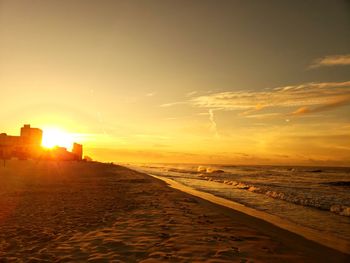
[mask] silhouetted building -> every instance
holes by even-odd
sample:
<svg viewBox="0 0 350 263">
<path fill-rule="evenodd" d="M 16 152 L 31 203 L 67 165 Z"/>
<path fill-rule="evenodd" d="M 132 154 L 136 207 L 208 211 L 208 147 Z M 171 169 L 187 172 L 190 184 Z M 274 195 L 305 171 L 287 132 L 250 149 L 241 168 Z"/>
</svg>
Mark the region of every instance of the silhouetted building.
<svg viewBox="0 0 350 263">
<path fill-rule="evenodd" d="M 35 128 L 31 128 L 30 125 L 26 124 L 21 129 L 20 137 L 22 137 L 26 144 L 30 145 L 34 147 L 40 147 L 42 142 L 42 137 L 43 133 L 41 129 Z"/>
<path fill-rule="evenodd" d="M 65 161 L 69 161 L 78 160 L 77 156 L 73 153 L 68 151 L 65 147 L 61 147 L 57 146 L 50 150 L 49 149 L 50 155 L 50 159 L 60 160 Z"/>
<path fill-rule="evenodd" d="M 66 160 L 82 160 L 83 146 L 80 144 L 74 143 L 72 152 L 67 151 L 67 149 L 63 147 L 55 147 L 52 149 L 45 149 L 41 146 L 43 133 L 41 129 L 33 128 L 27 124 L 21 128 L 20 136 L 10 136 L 5 133 L 0 133 L 0 159 L 9 159 L 13 158 L 24 159 L 43 159 Z"/>
<path fill-rule="evenodd" d="M 40 156 L 41 152 L 42 130 L 35 128 L 31 128 L 30 125 L 24 125 L 21 129 L 21 136 L 10 136 L 3 132 L 0 136 L 0 156 L 4 159 L 17 158 L 19 159 L 36 158 Z"/>
<path fill-rule="evenodd" d="M 77 160 L 82 160 L 83 152 L 83 146 L 81 144 L 75 143 L 73 145 L 72 153 L 76 156 Z"/>
<path fill-rule="evenodd" d="M 21 150 L 22 141 L 20 137 L 18 136 L 9 136 L 5 133 L 1 133 L 0 136 L 0 157 L 3 159 L 7 159 L 12 158 L 10 157 L 16 154 L 16 152 L 17 152 Z"/>
</svg>

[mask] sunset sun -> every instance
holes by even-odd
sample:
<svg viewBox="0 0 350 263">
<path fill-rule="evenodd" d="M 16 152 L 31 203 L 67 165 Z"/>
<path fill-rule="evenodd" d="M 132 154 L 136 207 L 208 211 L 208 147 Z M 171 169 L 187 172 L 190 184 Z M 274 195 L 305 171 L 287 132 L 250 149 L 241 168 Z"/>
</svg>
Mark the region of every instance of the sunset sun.
<svg viewBox="0 0 350 263">
<path fill-rule="evenodd" d="M 56 146 L 64 147 L 68 149 L 72 148 L 72 147 L 74 140 L 73 136 L 67 132 L 61 129 L 57 128 L 44 128 L 43 131 L 42 146 L 46 148 L 52 148 Z"/>
</svg>

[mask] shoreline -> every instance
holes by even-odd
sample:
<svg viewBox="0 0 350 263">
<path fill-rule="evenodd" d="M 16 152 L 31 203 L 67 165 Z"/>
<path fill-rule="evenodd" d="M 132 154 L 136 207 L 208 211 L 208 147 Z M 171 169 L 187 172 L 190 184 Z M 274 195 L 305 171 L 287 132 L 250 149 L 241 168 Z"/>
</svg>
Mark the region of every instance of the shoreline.
<svg viewBox="0 0 350 263">
<path fill-rule="evenodd" d="M 170 187 L 166 182 L 146 174 L 122 166 L 93 162 L 82 162 L 18 161 L 8 161 L 6 167 L 0 167 L 0 261 L 13 262 L 24 260 L 34 262 L 72 261 L 88 262 L 221 262 L 347 262 L 350 256 L 314 242 L 262 220 L 214 203 Z"/>
<path fill-rule="evenodd" d="M 216 205 L 222 206 L 258 219 L 264 221 L 289 232 L 300 236 L 306 239 L 319 244 L 346 254 L 350 254 L 350 242 L 333 236 L 324 236 L 321 232 L 305 227 L 296 224 L 283 219 L 277 216 L 273 215 L 251 208 L 239 203 L 220 197 L 214 195 L 206 192 L 200 191 L 188 186 L 186 186 L 171 179 L 147 173 L 149 175 L 163 181 L 167 183 L 171 187 L 199 198 L 203 199 Z"/>
</svg>

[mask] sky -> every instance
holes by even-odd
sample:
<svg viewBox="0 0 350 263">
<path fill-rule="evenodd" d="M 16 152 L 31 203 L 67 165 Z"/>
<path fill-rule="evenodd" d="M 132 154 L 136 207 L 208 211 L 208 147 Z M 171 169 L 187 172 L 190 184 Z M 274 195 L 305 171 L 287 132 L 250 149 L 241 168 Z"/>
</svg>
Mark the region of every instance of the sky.
<svg viewBox="0 0 350 263">
<path fill-rule="evenodd" d="M 178 0 L 141 1 L 75 0 L 70 1 L 34 0 L 0 0 L 0 131 L 16 135 L 24 122 L 40 128 L 59 127 L 72 134 L 76 141 L 84 144 L 85 154 L 97 160 L 119 162 L 174 162 L 232 164 L 323 165 L 350 166 L 350 1 L 233 1 Z"/>
</svg>

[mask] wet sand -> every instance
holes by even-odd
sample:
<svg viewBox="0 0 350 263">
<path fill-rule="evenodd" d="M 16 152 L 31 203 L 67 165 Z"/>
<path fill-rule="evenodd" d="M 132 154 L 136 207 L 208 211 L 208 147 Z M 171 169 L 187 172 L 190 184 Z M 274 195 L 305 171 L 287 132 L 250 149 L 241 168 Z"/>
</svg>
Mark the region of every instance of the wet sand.
<svg viewBox="0 0 350 263">
<path fill-rule="evenodd" d="M 350 250 L 350 242 L 330 234 L 326 234 L 316 230 L 302 226 L 279 217 L 274 215 L 245 206 L 241 204 L 212 194 L 207 192 L 199 191 L 191 187 L 186 186 L 171 179 L 150 174 L 150 175 L 167 183 L 171 187 L 198 197 L 216 204 L 236 210 L 236 212 L 241 212 L 245 214 L 270 223 L 278 227 L 297 234 L 320 244 L 334 249 L 349 254 Z M 266 225 L 260 230 L 264 231 L 266 229 Z M 257 224 L 258 228 L 262 224 Z"/>
<path fill-rule="evenodd" d="M 350 259 L 348 255 L 323 246 L 261 220 L 228 208 L 220 206 L 169 187 L 164 182 L 141 173 L 119 166 L 96 163 L 10 161 L 0 168 L 0 262 L 64 262 L 78 261 L 87 262 L 217 262 L 346 262 Z"/>
</svg>

